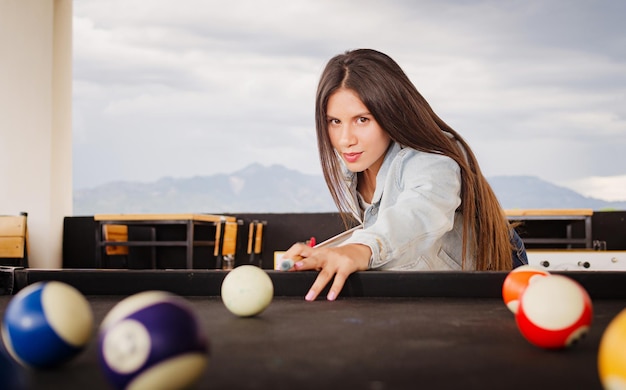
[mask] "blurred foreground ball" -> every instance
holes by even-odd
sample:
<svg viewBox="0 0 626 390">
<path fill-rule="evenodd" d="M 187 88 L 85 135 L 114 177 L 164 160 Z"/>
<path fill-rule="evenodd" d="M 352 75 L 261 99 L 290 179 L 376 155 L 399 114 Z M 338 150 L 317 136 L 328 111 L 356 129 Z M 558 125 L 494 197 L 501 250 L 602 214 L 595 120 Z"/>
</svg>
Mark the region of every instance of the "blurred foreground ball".
<svg viewBox="0 0 626 390">
<path fill-rule="evenodd" d="M 11 300 L 4 313 L 2 329 L 2 339 L 7 351 L 12 357 L 23 365 L 35 368 L 49 368 L 63 364 L 71 359 L 81 352 L 90 339 L 93 332 L 93 315 L 90 305 L 84 296 L 73 287 L 61 282 L 51 281 L 35 283 L 21 290 Z"/>
<path fill-rule="evenodd" d="M 221 294 L 222 300 L 227 309 L 237 316 L 246 317 L 257 315 L 266 309 L 273 299 L 274 287 L 271 279 L 267 273 L 259 267 L 251 265 L 242 265 L 229 272 L 224 279 L 221 288 Z"/>
<path fill-rule="evenodd" d="M 626 389 L 626 310 L 623 310 L 611 321 L 602 336 L 598 352 L 598 369 L 600 380 L 605 390 Z"/>
<path fill-rule="evenodd" d="M 538 278 L 550 275 L 547 271 L 527 265 L 523 265 L 509 272 L 503 283 L 502 290 L 503 301 L 512 313 L 516 313 L 519 305 L 519 299 L 526 288 L 530 283 Z"/>
<path fill-rule="evenodd" d="M 133 295 L 123 300 L 113 307 L 101 323 L 98 340 L 98 350 L 101 369 L 109 381 L 118 389 L 181 389 L 189 386 L 198 380 L 208 363 L 209 355 L 209 342 L 190 304 L 181 297 L 163 291 L 149 291 Z"/>
<path fill-rule="evenodd" d="M 561 275 L 550 275 L 536 280 L 529 284 L 522 295 L 516 317 L 516 322 L 521 333 L 529 342 L 541 348 L 554 349 L 564 348 L 570 346 L 587 334 L 592 321 L 592 302 L 585 289 L 572 279 Z"/>
</svg>

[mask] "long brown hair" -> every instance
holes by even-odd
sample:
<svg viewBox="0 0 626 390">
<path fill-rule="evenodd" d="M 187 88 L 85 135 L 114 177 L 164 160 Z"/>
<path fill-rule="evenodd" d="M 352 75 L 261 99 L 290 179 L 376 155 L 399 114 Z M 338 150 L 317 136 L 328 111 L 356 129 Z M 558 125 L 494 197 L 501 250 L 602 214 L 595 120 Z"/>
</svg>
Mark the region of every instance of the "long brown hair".
<svg viewBox="0 0 626 390">
<path fill-rule="evenodd" d="M 317 90 L 315 114 L 319 154 L 324 176 L 332 197 L 342 216 L 352 215 L 352 200 L 344 180 L 340 163 L 331 144 L 328 133 L 327 108 L 329 97 L 340 88 L 346 88 L 354 91 L 390 138 L 401 145 L 425 152 L 444 155 L 454 159 L 461 169 L 461 210 L 463 217 L 463 256 L 470 251 L 476 259 L 476 270 L 510 270 L 512 265 L 512 249 L 510 241 L 511 228 L 491 187 L 481 172 L 477 159 L 464 139 L 454 130 L 438 117 L 397 63 L 387 55 L 371 49 L 358 49 L 335 56 L 329 61 L 322 74 Z"/>
</svg>

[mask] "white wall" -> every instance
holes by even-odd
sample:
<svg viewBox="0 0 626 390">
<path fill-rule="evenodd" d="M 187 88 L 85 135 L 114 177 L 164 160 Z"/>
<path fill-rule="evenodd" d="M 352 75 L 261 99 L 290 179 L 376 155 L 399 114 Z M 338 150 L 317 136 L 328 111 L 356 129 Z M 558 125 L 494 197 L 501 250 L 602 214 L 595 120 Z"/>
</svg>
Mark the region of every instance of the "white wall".
<svg viewBox="0 0 626 390">
<path fill-rule="evenodd" d="M 58 268 L 62 266 L 62 240 L 63 218 L 72 214 L 72 128 L 71 120 L 72 62 L 72 0 L 0 0 L 0 214 L 16 214 L 23 210 L 29 213 L 28 224 L 30 240 L 29 260 L 32 267 L 43 268 Z"/>
</svg>

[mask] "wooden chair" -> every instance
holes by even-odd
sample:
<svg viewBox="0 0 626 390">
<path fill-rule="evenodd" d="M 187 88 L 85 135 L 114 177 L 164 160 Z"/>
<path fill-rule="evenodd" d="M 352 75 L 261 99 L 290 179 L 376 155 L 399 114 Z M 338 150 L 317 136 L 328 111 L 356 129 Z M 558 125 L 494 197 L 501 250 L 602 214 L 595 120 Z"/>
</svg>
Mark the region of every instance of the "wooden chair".
<svg viewBox="0 0 626 390">
<path fill-rule="evenodd" d="M 28 268 L 28 241 L 27 218 L 27 213 L 22 213 L 18 216 L 0 216 L 0 265 L 19 266 Z"/>
<path fill-rule="evenodd" d="M 239 225 L 241 221 L 223 221 L 216 225 L 216 237 L 214 251 L 214 255 L 216 258 L 216 268 L 231 269 L 235 267 L 235 257 L 237 249 L 237 241 Z"/>
<path fill-rule="evenodd" d="M 249 225 L 249 231 L 248 238 L 247 253 L 249 256 L 249 263 L 255 265 L 262 266 L 263 238 L 264 228 L 267 223 L 266 221 L 262 221 L 252 220 Z"/>
<path fill-rule="evenodd" d="M 137 230 L 141 230 L 141 240 L 147 239 L 151 242 L 156 241 L 156 232 L 154 227 L 135 227 L 131 231 L 127 225 L 115 224 L 106 224 L 102 225 L 104 241 L 125 243 L 130 241 L 137 240 Z M 122 256 L 124 268 L 143 268 L 148 264 L 139 265 L 135 264 L 131 264 L 131 249 L 125 245 L 105 245 L 105 252 L 107 256 Z M 140 250 L 147 253 L 141 253 L 142 257 L 150 259 L 149 267 L 153 269 L 157 269 L 156 258 L 156 247 L 145 246 L 147 247 L 135 248 L 135 256 L 137 256 L 137 251 Z M 143 234 L 148 231 L 148 234 Z"/>
<path fill-rule="evenodd" d="M 128 227 L 124 225 L 106 224 L 108 225 L 103 225 L 103 236 L 105 241 L 117 241 L 124 242 L 128 241 Z M 128 246 L 120 246 L 108 245 L 104 248 L 107 255 L 128 255 L 129 253 Z"/>
</svg>

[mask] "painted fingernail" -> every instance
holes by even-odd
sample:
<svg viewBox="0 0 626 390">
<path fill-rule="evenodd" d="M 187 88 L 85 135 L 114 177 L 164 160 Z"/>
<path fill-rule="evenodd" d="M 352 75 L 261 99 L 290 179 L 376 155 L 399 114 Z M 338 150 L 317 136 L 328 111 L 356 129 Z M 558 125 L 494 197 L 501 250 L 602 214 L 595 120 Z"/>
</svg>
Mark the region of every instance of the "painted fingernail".
<svg viewBox="0 0 626 390">
<path fill-rule="evenodd" d="M 327 300 L 330 301 L 334 301 L 336 298 L 336 293 L 332 291 L 327 295 Z"/>
<path fill-rule="evenodd" d="M 302 261 L 298 261 L 300 262 L 295 263 L 295 267 L 299 269 L 300 268 L 304 266 L 304 263 Z"/>
<path fill-rule="evenodd" d="M 305 299 L 306 301 L 310 301 L 314 300 L 315 291 L 311 290 L 306 294 Z"/>
</svg>

